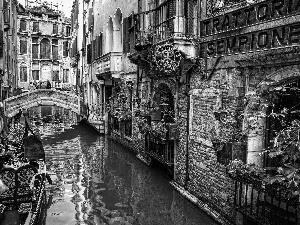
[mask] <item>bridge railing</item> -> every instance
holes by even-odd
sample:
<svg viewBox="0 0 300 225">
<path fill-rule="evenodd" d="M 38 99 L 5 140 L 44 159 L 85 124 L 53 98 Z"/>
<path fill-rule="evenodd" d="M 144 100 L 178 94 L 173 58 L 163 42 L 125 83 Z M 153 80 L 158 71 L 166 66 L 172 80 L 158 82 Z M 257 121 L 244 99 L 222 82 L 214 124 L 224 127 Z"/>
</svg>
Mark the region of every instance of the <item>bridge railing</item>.
<svg viewBox="0 0 300 225">
<path fill-rule="evenodd" d="M 64 101 L 64 102 L 68 102 L 69 105 L 78 105 L 78 96 L 73 94 L 67 93 L 63 91 L 48 89 L 39 89 L 32 91 L 20 94 L 21 95 L 14 96 L 5 100 L 5 108 L 8 109 L 15 108 L 19 106 L 21 107 L 23 105 L 30 102 L 41 99 L 48 99 L 53 100 L 55 99 L 61 102 Z"/>
</svg>

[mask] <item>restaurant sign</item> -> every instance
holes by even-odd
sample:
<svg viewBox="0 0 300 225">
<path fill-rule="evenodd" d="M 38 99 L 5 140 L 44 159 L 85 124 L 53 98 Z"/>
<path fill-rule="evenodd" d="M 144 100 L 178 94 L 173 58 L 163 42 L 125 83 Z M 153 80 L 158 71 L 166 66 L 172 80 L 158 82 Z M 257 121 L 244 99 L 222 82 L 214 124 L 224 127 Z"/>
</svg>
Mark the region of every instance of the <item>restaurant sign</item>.
<svg viewBox="0 0 300 225">
<path fill-rule="evenodd" d="M 238 35 L 233 35 L 218 39 L 207 42 L 201 43 L 200 52 L 200 57 L 211 57 L 221 55 L 226 55 L 240 53 L 256 51 L 268 49 L 277 48 L 287 47 L 297 45 L 295 46 L 300 46 L 300 22 L 291 24 L 275 27 L 268 29 L 256 31 Z"/>
<path fill-rule="evenodd" d="M 260 3 L 251 5 L 216 17 L 201 21 L 200 30 L 201 28 L 200 35 L 202 38 L 207 36 L 232 30 L 237 30 L 241 28 L 250 26 L 277 19 L 298 14 L 299 14 L 300 10 L 300 0 L 268 0 Z"/>
</svg>

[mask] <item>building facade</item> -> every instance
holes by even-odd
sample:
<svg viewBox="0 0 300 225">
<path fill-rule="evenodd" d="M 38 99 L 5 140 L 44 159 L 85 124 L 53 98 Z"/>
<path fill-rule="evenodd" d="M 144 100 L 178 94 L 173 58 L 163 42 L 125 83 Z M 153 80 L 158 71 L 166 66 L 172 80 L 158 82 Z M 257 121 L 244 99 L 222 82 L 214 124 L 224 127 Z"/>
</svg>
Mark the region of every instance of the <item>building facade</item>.
<svg viewBox="0 0 300 225">
<path fill-rule="evenodd" d="M 108 2 L 109 1 L 86 1 L 78 5 L 78 10 L 83 9 L 83 22 L 76 25 L 82 30 L 73 38 L 82 36 L 83 40 L 79 41 L 81 47 L 74 48 L 77 55 L 82 56 L 81 73 L 77 70 L 88 109 L 86 116 L 89 121 L 98 116 L 106 121 L 106 128 L 111 137 L 134 150 L 139 158 L 148 164 L 155 162 L 163 165 L 172 177 L 174 187 L 192 199 L 205 211 L 222 224 L 298 224 L 297 204 L 292 204 L 289 197 L 278 197 L 284 188 L 265 185 L 262 179 L 247 179 L 247 176 L 234 176 L 229 173 L 229 164 L 235 160 L 254 165 L 272 175 L 278 167 L 278 160 L 266 155 L 266 150 L 271 151 L 277 133 L 283 127 L 270 115 L 293 108 L 297 113 L 299 97 L 296 90 L 299 86 L 299 45 L 298 2 L 281 0 L 275 1 L 224 1 L 172 0 Z M 294 113 L 290 118 L 299 119 Z M 74 16 L 81 14 L 74 10 Z"/>
<path fill-rule="evenodd" d="M 0 35 L 1 43 L 0 42 L 1 47 L 0 52 L 0 65 L 1 63 L 0 69 L 2 70 L 1 75 L 1 100 L 6 99 L 4 98 L 11 97 L 16 92 L 17 88 L 17 74 L 18 76 L 17 65 L 17 11 L 21 10 L 22 7 L 19 5 L 17 1 L 8 0 L 4 1 L 1 1 L 1 8 L 3 13 L 1 13 L 1 31 Z"/>
<path fill-rule="evenodd" d="M 18 65 L 19 77 L 18 84 L 22 89 L 41 88 L 45 88 L 46 81 L 48 84 L 48 88 L 52 87 L 62 89 L 71 90 L 73 85 L 75 85 L 75 80 L 71 73 L 71 62 L 69 54 L 69 46 L 71 38 L 71 28 L 70 19 L 64 17 L 62 12 L 45 3 L 33 6 L 27 5 L 26 8 L 18 13 Z"/>
</svg>

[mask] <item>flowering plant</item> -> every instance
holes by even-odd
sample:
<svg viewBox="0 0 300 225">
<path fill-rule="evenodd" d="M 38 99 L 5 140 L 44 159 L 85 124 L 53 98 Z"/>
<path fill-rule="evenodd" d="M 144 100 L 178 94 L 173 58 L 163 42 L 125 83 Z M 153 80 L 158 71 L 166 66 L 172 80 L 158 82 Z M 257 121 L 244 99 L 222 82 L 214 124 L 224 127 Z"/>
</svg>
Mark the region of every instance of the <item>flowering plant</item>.
<svg viewBox="0 0 300 225">
<path fill-rule="evenodd" d="M 118 118 L 119 121 L 128 120 L 129 120 L 132 118 L 132 114 L 131 105 L 127 100 L 128 98 L 125 89 L 121 88 L 120 88 L 118 92 L 114 94 L 113 95 L 113 96 L 109 98 L 109 102 L 107 106 L 107 110 L 111 112 L 109 113 L 114 117 Z"/>
<path fill-rule="evenodd" d="M 161 121 L 157 123 L 153 123 L 152 126 L 151 133 L 155 136 L 157 137 L 166 138 L 167 129 L 166 128 L 164 122 Z"/>
<path fill-rule="evenodd" d="M 139 131 L 141 134 L 145 134 L 151 131 L 151 127 L 147 122 L 145 118 L 141 117 L 136 117 L 136 123 L 138 127 Z"/>
</svg>

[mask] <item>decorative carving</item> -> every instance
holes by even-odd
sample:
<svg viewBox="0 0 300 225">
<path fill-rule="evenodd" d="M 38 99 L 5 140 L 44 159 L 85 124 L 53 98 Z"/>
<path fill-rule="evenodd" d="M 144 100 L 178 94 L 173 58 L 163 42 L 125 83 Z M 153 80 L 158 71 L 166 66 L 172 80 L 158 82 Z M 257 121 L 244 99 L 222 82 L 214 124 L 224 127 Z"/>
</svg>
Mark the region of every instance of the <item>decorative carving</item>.
<svg viewBox="0 0 300 225">
<path fill-rule="evenodd" d="M 151 67 L 161 72 L 168 74 L 170 74 L 174 72 L 178 69 L 180 63 L 183 57 L 182 53 L 171 44 L 167 43 L 163 45 L 158 45 L 153 48 L 152 54 Z"/>
</svg>

